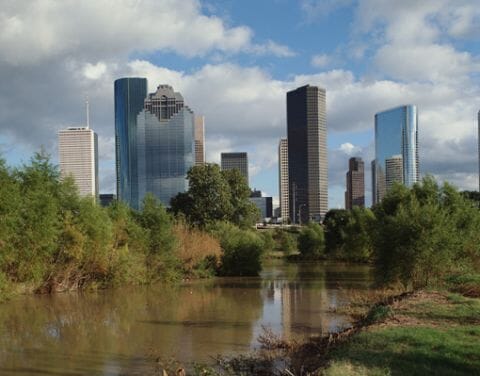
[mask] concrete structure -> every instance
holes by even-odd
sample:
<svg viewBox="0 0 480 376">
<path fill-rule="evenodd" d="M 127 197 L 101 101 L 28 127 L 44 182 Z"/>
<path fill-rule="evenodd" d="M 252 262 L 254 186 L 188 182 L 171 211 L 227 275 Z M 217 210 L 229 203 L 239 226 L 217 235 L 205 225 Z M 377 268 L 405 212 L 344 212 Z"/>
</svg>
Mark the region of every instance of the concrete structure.
<svg viewBox="0 0 480 376">
<path fill-rule="evenodd" d="M 289 216 L 293 223 L 305 223 L 309 220 L 322 221 L 328 209 L 328 175 L 327 152 L 326 103 L 326 94 L 325 89 L 313 86 L 305 85 L 287 93 L 288 174 L 289 184 Z"/>
<path fill-rule="evenodd" d="M 249 200 L 255 204 L 260 211 L 260 220 L 263 220 L 262 221 L 266 218 L 270 218 L 273 216 L 272 203 L 272 197 L 250 197 Z"/>
<path fill-rule="evenodd" d="M 221 153 L 221 169 L 223 170 L 238 169 L 242 175 L 246 179 L 247 185 L 249 184 L 248 165 L 248 157 L 246 152 L 231 152 L 227 153 Z"/>
<path fill-rule="evenodd" d="M 380 202 L 383 198 L 387 190 L 386 175 L 386 160 L 395 155 L 400 155 L 402 158 L 402 183 L 410 187 L 419 180 L 419 160 L 418 137 L 418 118 L 417 107 L 414 105 L 405 105 L 375 114 L 375 181 L 376 203 Z"/>
<path fill-rule="evenodd" d="M 288 168 L 288 141 L 286 138 L 282 138 L 279 143 L 278 150 L 279 183 L 280 216 L 282 219 L 282 221 L 287 221 L 289 217 L 289 191 Z"/>
<path fill-rule="evenodd" d="M 179 193 L 188 190 L 186 175 L 188 171 L 194 164 L 195 153 L 194 130 L 194 115 L 192 110 L 185 105 L 182 95 L 168 85 L 159 85 L 156 92 L 143 97 L 146 92 L 146 80 L 139 78 L 125 78 L 115 81 L 115 117 L 117 157 L 117 186 L 119 199 L 126 202 L 135 209 L 139 209 L 146 194 L 151 193 L 155 196 L 166 206 L 170 206 L 170 199 Z M 140 101 L 143 105 L 139 108 Z"/>
<path fill-rule="evenodd" d="M 365 193 L 364 170 L 364 163 L 362 159 L 354 157 L 349 159 L 349 169 L 346 175 L 345 209 L 350 210 L 355 206 L 362 207 L 366 206 L 365 205 Z"/>
<path fill-rule="evenodd" d="M 195 165 L 201 165 L 205 163 L 205 120 L 204 116 L 195 116 L 195 133 L 194 137 L 195 141 Z"/>
<path fill-rule="evenodd" d="M 98 143 L 97 134 L 91 129 L 87 127 L 71 127 L 58 132 L 58 145 L 60 168 L 61 175 L 63 178 L 67 176 L 72 176 L 81 196 L 91 196 L 97 198 L 99 190 L 98 169 Z"/>
<path fill-rule="evenodd" d="M 396 155 L 386 159 L 385 163 L 386 169 L 386 187 L 387 193 L 396 182 L 401 183 L 403 182 L 403 159 L 401 155 Z"/>
</svg>

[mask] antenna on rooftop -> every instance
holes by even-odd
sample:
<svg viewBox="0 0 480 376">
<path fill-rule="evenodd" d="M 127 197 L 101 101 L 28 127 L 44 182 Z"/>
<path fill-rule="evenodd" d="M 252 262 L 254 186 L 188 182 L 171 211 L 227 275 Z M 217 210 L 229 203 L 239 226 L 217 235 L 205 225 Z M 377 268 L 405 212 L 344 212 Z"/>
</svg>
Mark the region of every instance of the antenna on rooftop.
<svg viewBox="0 0 480 376">
<path fill-rule="evenodd" d="M 86 127 L 88 130 L 90 125 L 89 112 L 89 100 L 87 95 L 86 99 L 86 103 L 85 101 L 86 107 Z"/>
</svg>

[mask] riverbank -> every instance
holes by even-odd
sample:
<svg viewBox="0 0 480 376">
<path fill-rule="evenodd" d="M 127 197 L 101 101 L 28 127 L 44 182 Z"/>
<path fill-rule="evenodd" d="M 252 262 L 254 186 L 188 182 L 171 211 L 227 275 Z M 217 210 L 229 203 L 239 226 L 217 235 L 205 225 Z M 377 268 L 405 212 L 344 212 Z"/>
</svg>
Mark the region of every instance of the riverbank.
<svg viewBox="0 0 480 376">
<path fill-rule="evenodd" d="M 467 297 L 446 291 L 419 291 L 392 296 L 384 295 L 382 299 L 367 310 L 366 300 L 359 299 L 350 307 L 356 316 L 361 316 L 352 327 L 338 333 L 321 337 L 311 338 L 304 342 L 284 341 L 267 332 L 259 339 L 263 346 L 255 355 L 226 359 L 219 359 L 220 370 L 207 367 L 197 368 L 194 374 L 203 375 L 232 375 L 241 373 L 247 375 L 297 375 L 350 376 L 431 375 L 480 375 L 480 299 Z"/>
</svg>

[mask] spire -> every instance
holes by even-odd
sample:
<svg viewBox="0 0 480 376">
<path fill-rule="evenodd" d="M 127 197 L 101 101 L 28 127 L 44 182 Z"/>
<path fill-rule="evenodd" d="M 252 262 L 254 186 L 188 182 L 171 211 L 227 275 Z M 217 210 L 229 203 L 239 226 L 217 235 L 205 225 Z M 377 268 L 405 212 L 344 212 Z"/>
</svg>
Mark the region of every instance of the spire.
<svg viewBox="0 0 480 376">
<path fill-rule="evenodd" d="M 87 95 L 86 99 L 86 103 L 85 101 L 86 107 L 86 127 L 88 130 L 90 125 L 89 112 L 89 100 Z"/>
</svg>

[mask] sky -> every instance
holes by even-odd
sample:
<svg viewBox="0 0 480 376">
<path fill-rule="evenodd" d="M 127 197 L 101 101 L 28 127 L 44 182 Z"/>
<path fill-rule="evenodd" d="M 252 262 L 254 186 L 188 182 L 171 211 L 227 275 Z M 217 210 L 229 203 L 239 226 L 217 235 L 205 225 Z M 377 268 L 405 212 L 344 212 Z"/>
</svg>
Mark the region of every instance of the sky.
<svg viewBox="0 0 480 376">
<path fill-rule="evenodd" d="M 261 190 L 278 202 L 278 142 L 286 133 L 286 92 L 306 84 L 326 88 L 327 110 L 329 185 L 329 206 L 336 209 L 344 206 L 345 175 L 349 156 L 364 158 L 367 205 L 371 200 L 370 162 L 374 155 L 374 113 L 404 104 L 417 104 L 419 113 L 420 171 L 467 190 L 478 190 L 477 115 L 480 105 L 480 9 L 477 0 L 187 0 L 0 0 L 0 154 L 13 166 L 28 162 L 33 153 L 43 147 L 58 163 L 57 134 L 59 129 L 85 124 L 85 98 L 89 97 L 91 126 L 99 135 L 100 189 L 102 193 L 115 192 L 115 159 L 113 81 L 119 77 L 147 77 L 151 93 L 160 84 L 170 84 L 184 96 L 186 104 L 197 113 L 205 116 L 207 162 L 219 162 L 221 152 L 248 151 L 250 186 Z"/>
</svg>

